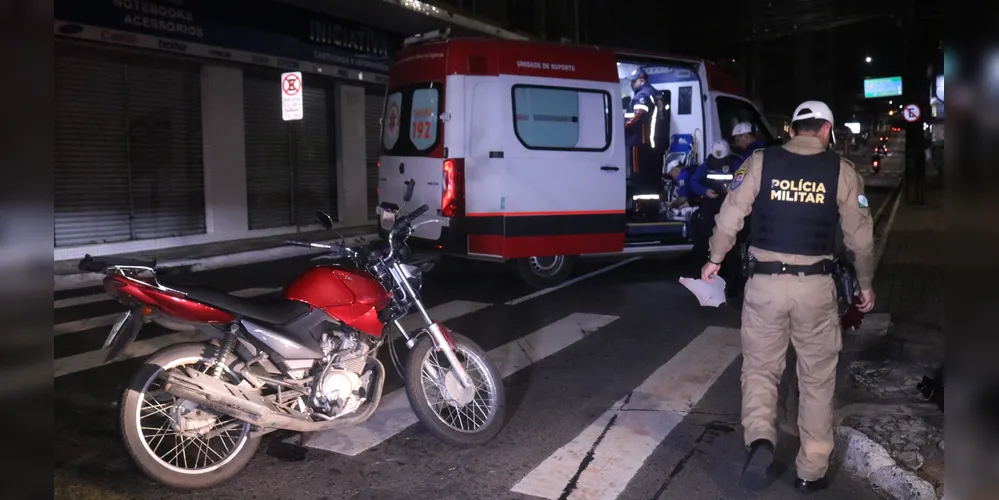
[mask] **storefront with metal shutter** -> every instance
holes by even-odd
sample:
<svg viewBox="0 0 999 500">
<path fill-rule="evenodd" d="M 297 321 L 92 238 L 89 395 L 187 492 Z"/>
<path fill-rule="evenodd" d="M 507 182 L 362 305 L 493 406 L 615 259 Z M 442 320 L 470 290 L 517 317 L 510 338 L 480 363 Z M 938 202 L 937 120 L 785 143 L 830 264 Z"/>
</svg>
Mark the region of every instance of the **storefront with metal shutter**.
<svg viewBox="0 0 999 500">
<path fill-rule="evenodd" d="M 58 41 L 56 97 L 56 260 L 78 259 L 87 253 L 95 255 L 150 251 L 181 246 L 270 237 L 316 228 L 315 210 L 328 211 L 342 227 L 374 227 L 384 89 L 393 55 L 406 36 L 431 29 L 368 25 L 380 15 L 356 15 L 325 2 L 284 5 L 266 0 L 245 0 L 237 10 L 223 3 L 195 0 L 163 6 L 160 2 L 82 2 L 55 0 L 54 32 Z M 286 121 L 282 118 L 281 81 L 283 72 L 302 73 L 303 119 Z M 406 11 L 397 7 L 351 2 L 356 7 L 404 15 Z"/>
<path fill-rule="evenodd" d="M 287 122 L 282 120 L 281 99 L 276 82 L 280 82 L 280 70 L 248 68 L 243 71 L 243 88 L 246 159 L 247 210 L 249 230 L 254 230 L 296 226 L 312 226 L 316 224 L 315 211 L 320 210 L 328 213 L 338 221 L 337 185 L 335 143 L 334 83 L 332 79 L 319 75 L 303 75 L 304 120 Z"/>
<path fill-rule="evenodd" d="M 60 247 L 144 240 L 199 234 L 206 231 L 202 143 L 200 66 L 189 61 L 98 48 L 60 41 L 55 48 L 54 148 L 55 216 L 54 245 Z"/>
<path fill-rule="evenodd" d="M 378 164 L 381 153 L 381 119 L 383 114 L 385 94 L 386 90 L 385 86 L 366 86 L 365 91 L 365 138 L 367 190 L 367 206 L 368 214 L 372 219 L 376 218 L 375 210 L 378 204 Z"/>
</svg>

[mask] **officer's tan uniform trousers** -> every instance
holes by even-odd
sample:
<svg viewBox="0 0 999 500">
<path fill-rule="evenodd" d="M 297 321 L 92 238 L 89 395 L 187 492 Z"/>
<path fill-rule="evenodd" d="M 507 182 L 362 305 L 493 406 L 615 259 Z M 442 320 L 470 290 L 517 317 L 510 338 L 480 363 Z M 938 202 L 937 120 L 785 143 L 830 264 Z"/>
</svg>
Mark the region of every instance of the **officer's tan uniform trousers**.
<svg viewBox="0 0 999 500">
<path fill-rule="evenodd" d="M 758 275 L 751 277 L 746 286 L 743 308 L 741 334 L 743 357 L 742 378 L 742 423 L 747 444 L 761 438 L 776 444 L 775 425 L 778 393 L 777 386 L 785 368 L 787 347 L 790 341 L 796 350 L 800 400 L 798 423 L 801 445 L 796 461 L 797 476 L 806 480 L 817 480 L 825 475 L 834 440 L 832 422 L 832 404 L 838 356 L 842 346 L 840 321 L 837 308 L 835 284 L 830 276 Z"/>
</svg>

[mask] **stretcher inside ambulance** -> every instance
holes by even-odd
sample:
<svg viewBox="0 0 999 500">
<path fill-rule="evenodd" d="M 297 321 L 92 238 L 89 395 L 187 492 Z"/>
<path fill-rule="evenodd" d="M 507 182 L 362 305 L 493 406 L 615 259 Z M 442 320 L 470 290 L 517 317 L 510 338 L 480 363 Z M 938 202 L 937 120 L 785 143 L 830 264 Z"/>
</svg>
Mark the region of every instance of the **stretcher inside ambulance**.
<svg viewBox="0 0 999 500">
<path fill-rule="evenodd" d="M 628 53 L 592 47 L 504 40 L 423 37 L 403 48 L 392 67 L 383 113 L 377 211 L 383 236 L 399 213 L 426 204 L 432 209 L 415 221 L 411 245 L 424 245 L 443 255 L 509 263 L 527 283 L 541 288 L 555 285 L 569 277 L 574 260 L 582 256 L 629 255 L 688 250 L 687 219 L 661 212 L 660 206 L 669 199 L 665 173 L 675 164 L 695 165 L 704 160 L 705 144 L 727 136 L 736 122 L 751 121 L 772 138 L 761 115 L 722 72 L 701 60 Z M 629 76 L 637 67 L 646 71 L 659 99 L 655 125 L 647 128 L 658 143 L 642 153 L 637 168 L 628 156 L 636 153 L 625 145 L 625 121 L 632 90 Z M 655 179 L 636 188 L 634 178 Z M 412 184 L 412 200 L 404 202 L 404 194 Z"/>
</svg>

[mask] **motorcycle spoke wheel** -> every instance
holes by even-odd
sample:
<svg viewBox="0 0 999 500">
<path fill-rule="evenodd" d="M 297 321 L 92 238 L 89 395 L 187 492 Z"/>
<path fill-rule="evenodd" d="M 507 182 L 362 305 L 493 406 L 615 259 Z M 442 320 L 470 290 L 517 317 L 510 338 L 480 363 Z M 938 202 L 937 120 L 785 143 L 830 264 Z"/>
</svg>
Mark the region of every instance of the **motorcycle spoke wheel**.
<svg viewBox="0 0 999 500">
<path fill-rule="evenodd" d="M 436 349 L 429 349 L 422 360 L 421 381 L 424 398 L 439 420 L 453 430 L 461 432 L 476 432 L 490 424 L 500 410 L 499 399 L 497 395 L 497 382 L 490 376 L 484 360 L 478 354 L 458 344 L 455 349 L 455 355 L 464 367 L 472 382 L 471 388 L 463 386 L 442 352 Z"/>
<path fill-rule="evenodd" d="M 135 424 L 145 451 L 163 467 L 180 474 L 205 474 L 216 470 L 225 465 L 236 456 L 247 442 L 251 429 L 251 425 L 228 416 L 208 411 L 163 391 L 159 378 L 163 372 L 186 366 L 208 375 L 209 369 L 208 360 L 197 358 L 187 358 L 178 360 L 156 371 L 146 382 L 140 394 L 140 401 L 136 408 Z M 231 376 L 227 372 L 223 377 Z"/>
</svg>

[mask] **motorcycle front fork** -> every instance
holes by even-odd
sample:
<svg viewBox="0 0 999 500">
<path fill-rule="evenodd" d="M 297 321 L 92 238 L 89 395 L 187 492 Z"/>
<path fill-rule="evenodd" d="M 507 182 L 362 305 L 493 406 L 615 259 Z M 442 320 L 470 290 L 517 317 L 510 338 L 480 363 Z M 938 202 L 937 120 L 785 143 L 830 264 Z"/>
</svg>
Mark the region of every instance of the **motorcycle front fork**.
<svg viewBox="0 0 999 500">
<path fill-rule="evenodd" d="M 464 367 L 458 360 L 453 349 L 454 345 L 453 339 L 448 336 L 439 323 L 433 320 L 420 300 L 414 300 L 415 304 L 419 312 L 428 326 L 426 330 L 431 337 L 437 349 L 443 352 L 458 380 L 464 388 L 472 387 L 473 383 Z M 406 346 L 412 350 L 418 336 L 410 337 L 403 326 L 400 320 L 393 322 L 406 339 Z M 418 297 L 415 291 L 407 280 L 403 279 L 402 283 L 411 297 Z"/>
<path fill-rule="evenodd" d="M 429 318 L 424 311 L 423 313 L 429 325 L 426 329 L 438 350 L 442 351 L 455 373 L 456 377 L 463 387 L 472 387 L 472 382 L 464 367 L 458 360 L 454 352 L 452 339 L 444 333 L 444 329 L 440 325 Z M 395 327 L 401 332 L 406 341 L 407 348 L 412 349 L 418 339 L 418 335 L 410 336 L 399 319 L 394 322 Z M 423 310 L 422 304 L 417 307 Z"/>
</svg>

